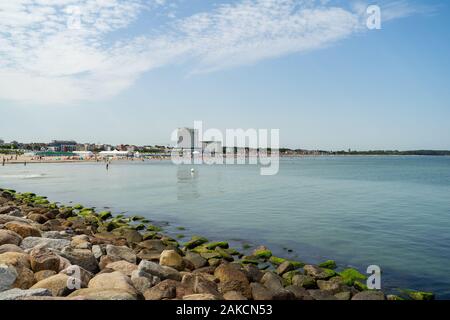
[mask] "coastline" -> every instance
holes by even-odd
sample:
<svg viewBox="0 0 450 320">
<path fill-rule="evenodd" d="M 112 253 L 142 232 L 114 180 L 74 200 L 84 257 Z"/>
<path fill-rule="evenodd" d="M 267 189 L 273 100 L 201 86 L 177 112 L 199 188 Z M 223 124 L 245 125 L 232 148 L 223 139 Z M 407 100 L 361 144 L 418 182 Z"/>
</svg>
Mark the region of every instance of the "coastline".
<svg viewBox="0 0 450 320">
<path fill-rule="evenodd" d="M 30 193 L 17 193 L 12 190 L 0 189 L 0 254 L 0 267 L 5 262 L 6 269 L 15 268 L 17 276 L 5 291 L 1 288 L 0 299 L 13 295 L 17 300 L 32 295 L 26 299 L 38 299 L 31 297 L 38 291 L 48 299 L 137 299 L 160 300 L 166 299 L 233 300 L 245 299 L 260 300 L 286 299 L 311 300 L 368 300 L 379 299 L 398 300 L 407 298 L 421 300 L 434 298 L 433 294 L 424 292 L 404 291 L 402 295 L 389 295 L 377 290 L 368 290 L 365 283 L 367 277 L 357 270 L 349 268 L 340 271 L 333 259 L 315 266 L 274 256 L 268 248 L 261 246 L 255 249 L 251 255 L 245 255 L 230 247 L 227 241 L 210 241 L 202 236 L 194 236 L 184 244 L 162 233 L 161 229 L 140 216 L 126 217 L 122 215 L 113 216 L 109 211 L 96 212 L 93 208 L 85 208 L 81 205 L 67 206 L 49 202 L 46 198 Z M 84 279 L 79 289 L 73 290 L 67 288 L 66 284 L 69 277 L 66 269 L 72 265 L 80 265 Z M 8 263 L 13 258 L 22 258 L 26 262 L 20 265 Z M 55 262 L 50 267 L 48 261 Z"/>
</svg>

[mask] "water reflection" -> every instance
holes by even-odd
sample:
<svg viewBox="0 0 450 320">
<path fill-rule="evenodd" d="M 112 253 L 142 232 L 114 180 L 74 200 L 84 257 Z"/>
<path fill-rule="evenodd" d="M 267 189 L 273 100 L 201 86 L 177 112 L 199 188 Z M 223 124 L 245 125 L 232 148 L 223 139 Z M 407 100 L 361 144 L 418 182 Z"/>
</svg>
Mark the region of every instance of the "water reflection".
<svg viewBox="0 0 450 320">
<path fill-rule="evenodd" d="M 179 165 L 177 168 L 177 200 L 188 200 L 197 199 L 201 197 L 199 192 L 198 185 L 199 175 L 198 170 L 192 170 L 191 171 L 192 167 L 183 165 Z"/>
</svg>

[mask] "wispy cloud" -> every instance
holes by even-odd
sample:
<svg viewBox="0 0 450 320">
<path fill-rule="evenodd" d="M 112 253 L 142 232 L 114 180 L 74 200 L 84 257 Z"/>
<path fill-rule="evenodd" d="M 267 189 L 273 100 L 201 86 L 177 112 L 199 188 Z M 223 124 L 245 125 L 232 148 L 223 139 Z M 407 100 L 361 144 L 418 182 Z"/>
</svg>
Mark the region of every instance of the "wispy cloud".
<svg viewBox="0 0 450 320">
<path fill-rule="evenodd" d="M 346 8 L 332 5 L 330 1 L 300 0 L 241 0 L 218 6 L 210 10 L 179 19 L 173 11 L 173 3 L 163 0 L 146 1 L 142 0 L 10 0 L 0 2 L 0 99 L 39 104 L 59 104 L 110 98 L 128 88 L 144 73 L 154 69 L 182 61 L 190 62 L 192 72 L 209 72 L 231 67 L 256 63 L 262 60 L 292 53 L 314 50 L 328 46 L 363 30 L 365 23 L 361 4 Z M 162 10 L 164 6 L 171 8 L 167 22 L 156 29 L 132 36 L 124 36 L 134 23 L 142 17 L 144 12 Z M 387 5 L 384 13 L 386 19 L 395 19 L 416 13 L 417 9 L 404 1 L 394 1 Z M 82 28 L 74 28 L 80 20 Z"/>
</svg>

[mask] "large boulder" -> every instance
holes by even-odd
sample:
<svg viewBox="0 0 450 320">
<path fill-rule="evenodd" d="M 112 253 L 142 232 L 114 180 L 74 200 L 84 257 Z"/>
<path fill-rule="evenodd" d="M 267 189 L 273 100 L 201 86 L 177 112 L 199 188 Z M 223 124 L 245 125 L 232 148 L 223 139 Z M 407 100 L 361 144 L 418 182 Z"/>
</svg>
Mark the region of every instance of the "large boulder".
<svg viewBox="0 0 450 320">
<path fill-rule="evenodd" d="M 155 300 L 172 299 L 176 298 L 180 299 L 184 296 L 194 293 L 192 289 L 178 281 L 167 279 L 157 284 L 153 287 L 149 289 L 144 292 L 144 296 L 146 300 Z"/>
<path fill-rule="evenodd" d="M 138 266 L 129 262 L 124 260 L 120 260 L 120 261 L 113 262 L 106 265 L 106 268 L 109 269 L 120 272 L 127 276 L 131 276 L 132 272 L 136 270 L 137 270 Z"/>
<path fill-rule="evenodd" d="M 353 296 L 351 300 L 385 300 L 385 296 L 382 291 L 369 290 L 367 291 L 363 291 L 358 293 Z"/>
<path fill-rule="evenodd" d="M 217 297 L 222 297 L 218 290 L 217 284 L 214 282 L 209 280 L 205 275 L 201 274 L 194 274 L 188 273 L 183 276 L 181 283 L 186 285 L 193 289 L 194 293 L 199 294 L 209 294 L 213 295 Z"/>
<path fill-rule="evenodd" d="M 197 269 L 203 267 L 207 265 L 207 260 L 200 255 L 200 254 L 188 251 L 185 256 L 184 259 L 188 261 L 193 265 L 194 269 Z"/>
<path fill-rule="evenodd" d="M 9 290 L 2 292 L 0 292 L 0 300 L 16 300 L 20 298 L 36 296 L 51 296 L 51 292 L 47 289 L 41 289 L 43 288 L 36 289 L 32 289 L 24 290 L 16 288 L 14 289 Z"/>
<path fill-rule="evenodd" d="M 13 252 L 5 252 L 7 253 L 0 254 L 0 264 L 5 264 L 14 266 L 16 269 L 19 268 L 30 268 L 30 259 L 29 255 L 25 253 Z"/>
<path fill-rule="evenodd" d="M 78 249 L 69 247 L 65 247 L 61 253 L 62 256 L 70 261 L 71 264 L 80 266 L 81 267 L 92 273 L 96 273 L 99 269 L 99 266 L 97 260 L 90 249 Z"/>
<path fill-rule="evenodd" d="M 21 222 L 16 221 L 12 221 L 5 224 L 5 228 L 18 234 L 23 238 L 30 237 L 40 237 L 41 235 L 40 231 L 36 228 L 28 224 Z"/>
<path fill-rule="evenodd" d="M 28 237 L 24 239 L 23 240 L 20 246 L 24 249 L 27 250 L 27 249 L 31 249 L 37 246 L 45 248 L 50 248 L 59 251 L 61 251 L 66 247 L 70 245 L 70 241 L 66 239 L 50 238 L 32 237 Z"/>
<path fill-rule="evenodd" d="M 310 276 L 316 280 L 326 280 L 336 275 L 336 274 L 333 270 L 319 267 L 318 266 L 310 265 L 305 265 L 304 268 L 306 275 Z"/>
<path fill-rule="evenodd" d="M 128 247 L 124 246 L 120 246 L 108 245 L 106 247 L 106 252 L 108 256 L 119 258 L 119 260 L 124 260 L 134 264 L 136 264 L 136 255 L 132 249 Z"/>
<path fill-rule="evenodd" d="M 13 287 L 23 289 L 28 289 L 32 287 L 36 282 L 35 280 L 34 273 L 28 268 L 24 267 L 22 268 L 16 268 L 17 272 L 18 272 L 18 276 L 14 284 L 13 283 Z"/>
<path fill-rule="evenodd" d="M 130 292 L 126 290 L 114 289 L 105 289 L 89 288 L 80 289 L 75 291 L 68 296 L 70 298 L 83 298 L 89 300 L 137 300 L 137 295 Z"/>
<path fill-rule="evenodd" d="M 0 292 L 3 291 L 10 289 L 16 280 L 18 276 L 17 272 L 15 268 L 9 265 L 4 264 L 0 264 Z"/>
<path fill-rule="evenodd" d="M 30 251 L 30 257 L 31 269 L 35 272 L 46 270 L 52 270 L 58 273 L 60 265 L 60 257 L 50 250 L 51 249 L 37 247 Z"/>
<path fill-rule="evenodd" d="M 11 244 L 19 246 L 22 241 L 22 237 L 18 234 L 15 232 L 9 230 L 1 229 L 0 230 L 0 245 Z"/>
<path fill-rule="evenodd" d="M 114 271 L 115 272 L 99 274 L 92 278 L 89 283 L 88 288 L 100 290 L 113 289 L 128 291 L 134 295 L 136 291 L 131 282 L 130 278 L 126 276 L 120 272 Z"/>
<path fill-rule="evenodd" d="M 177 270 L 170 267 L 164 266 L 162 266 L 156 263 L 149 261 L 145 260 L 142 260 L 138 266 L 138 270 L 142 271 L 157 277 L 163 280 L 166 279 L 170 279 L 174 280 L 179 281 L 182 279 L 181 275 Z"/>
<path fill-rule="evenodd" d="M 39 271 L 35 273 L 34 272 L 34 277 L 36 282 L 39 282 L 45 279 L 55 275 L 58 273 L 52 270 L 41 270 L 43 271 Z"/>
<path fill-rule="evenodd" d="M 2 244 L 4 245 L 0 245 L 0 254 L 2 254 L 8 252 L 15 252 L 24 253 L 24 250 L 18 246 L 14 244 Z"/>
<path fill-rule="evenodd" d="M 82 288 L 87 288 L 90 281 L 94 276 L 92 273 L 79 266 L 75 265 L 72 265 L 60 271 L 60 274 L 63 274 L 67 275 L 72 278 L 71 281 L 74 285 L 78 285 Z"/>
<path fill-rule="evenodd" d="M 74 290 L 68 287 L 69 276 L 68 276 L 64 274 L 58 274 L 56 275 L 55 275 L 40 281 L 31 287 L 31 289 L 38 289 L 40 288 L 47 289 L 51 292 L 53 296 L 65 296 Z"/>
<path fill-rule="evenodd" d="M 171 267 L 180 271 L 184 270 L 185 264 L 185 263 L 182 256 L 178 254 L 175 250 L 163 250 L 160 256 L 160 265 Z"/>
<path fill-rule="evenodd" d="M 223 294 L 229 291 L 238 291 L 247 298 L 251 298 L 251 291 L 250 284 L 245 274 L 236 267 L 230 264 L 222 264 L 215 269 L 214 276 L 220 280 L 219 291 Z"/>
</svg>

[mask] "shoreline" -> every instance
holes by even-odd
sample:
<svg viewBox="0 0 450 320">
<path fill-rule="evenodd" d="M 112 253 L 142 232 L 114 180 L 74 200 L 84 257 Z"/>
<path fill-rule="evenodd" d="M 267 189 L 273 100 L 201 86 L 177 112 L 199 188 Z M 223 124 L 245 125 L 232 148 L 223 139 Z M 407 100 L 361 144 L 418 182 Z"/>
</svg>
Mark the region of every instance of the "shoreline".
<svg viewBox="0 0 450 320">
<path fill-rule="evenodd" d="M 333 259 L 314 265 L 273 256 L 271 250 L 262 246 L 258 247 L 248 256 L 230 247 L 227 241 L 212 241 L 200 236 L 194 236 L 184 244 L 168 236 L 158 227 L 142 216 L 113 215 L 110 211 L 97 212 L 92 208 L 85 208 L 80 204 L 69 206 L 51 203 L 44 197 L 29 193 L 18 193 L 12 190 L 0 189 L 0 268 L 8 270 L 16 268 L 16 276 L 9 286 L 0 285 L 0 298 L 29 299 L 118 299 L 133 300 L 137 299 L 158 300 L 175 299 L 194 300 L 293 300 L 392 300 L 411 299 L 422 300 L 435 298 L 432 293 L 405 290 L 399 295 L 386 294 L 378 290 L 367 290 L 365 275 L 352 268 L 340 270 Z M 67 269 L 76 264 L 81 271 L 80 288 L 67 289 Z M 13 256 L 29 262 L 21 265 L 8 263 Z M 0 272 L 0 284 L 4 284 L 6 280 L 1 278 L 6 272 Z M 38 292 L 43 298 L 32 297 Z"/>
</svg>

